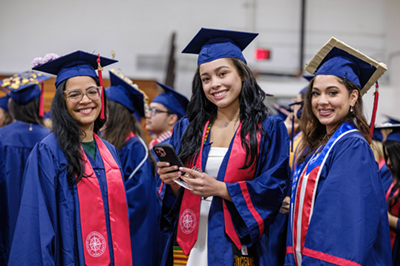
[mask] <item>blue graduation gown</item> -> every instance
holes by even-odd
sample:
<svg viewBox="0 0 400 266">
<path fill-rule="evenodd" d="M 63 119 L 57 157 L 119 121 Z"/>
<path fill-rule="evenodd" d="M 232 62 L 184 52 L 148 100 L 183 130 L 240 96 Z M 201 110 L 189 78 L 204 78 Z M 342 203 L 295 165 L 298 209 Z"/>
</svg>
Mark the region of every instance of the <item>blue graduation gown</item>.
<svg viewBox="0 0 400 266">
<path fill-rule="evenodd" d="M 333 147 L 322 170 L 317 188 L 315 204 L 305 240 L 304 247 L 308 249 L 310 256 L 302 254 L 302 265 L 336 265 L 325 261 L 325 258 L 343 259 L 364 266 L 375 265 L 391 265 L 390 242 L 389 229 L 386 203 L 381 181 L 378 172 L 378 165 L 375 161 L 371 148 L 358 131 L 348 134 L 337 142 Z M 291 224 L 292 218 L 290 216 L 287 243 L 287 247 L 292 247 L 292 235 Z M 295 265 L 293 253 L 287 253 L 284 265 Z"/>
<path fill-rule="evenodd" d="M 119 152 L 120 158 L 123 168 L 128 205 L 130 225 L 131 241 L 133 265 L 141 265 L 158 266 L 160 262 L 163 249 L 163 244 L 162 235 L 159 226 L 159 219 L 161 206 L 156 191 L 156 184 L 157 180 L 153 173 L 150 159 L 148 158 L 131 179 L 128 179 L 134 169 L 140 164 L 147 154 L 147 151 L 136 135 L 126 142 Z"/>
<path fill-rule="evenodd" d="M 0 134 L 0 265 L 7 265 L 7 260 L 9 252 L 9 240 L 8 233 L 9 235 L 8 224 L 8 207 L 7 200 L 8 202 L 7 194 L 5 174 L 5 162 L 3 154 L 2 136 Z"/>
<path fill-rule="evenodd" d="M 287 131 L 282 121 L 278 118 L 268 117 L 262 124 L 266 134 L 261 136 L 259 155 L 257 161 L 257 167 L 254 179 L 246 182 L 250 198 L 255 210 L 263 220 L 265 226 L 264 231 L 260 233 L 258 224 L 247 205 L 239 183 L 225 183 L 233 202 L 225 201 L 232 217 L 233 224 L 242 244 L 257 249 L 256 265 L 268 265 L 270 261 L 270 251 L 266 247 L 268 240 L 268 227 L 274 220 L 283 200 L 290 171 L 288 162 L 289 158 L 289 141 Z M 209 213 L 208 230 L 208 262 L 209 266 L 233 265 L 232 242 L 225 233 L 224 216 L 223 212 L 222 199 L 214 196 Z M 181 189 L 177 198 L 173 197 L 170 187 L 166 186 L 162 198 L 163 204 L 162 208 L 161 227 L 170 234 L 161 265 L 172 265 L 172 249 L 174 233 L 177 227 L 177 220 L 184 188 Z M 182 119 L 175 125 L 174 132 L 170 143 L 179 151 L 182 136 L 188 125 L 188 119 Z M 219 169 L 217 180 L 223 181 L 231 150 L 232 142 Z M 204 146 L 202 155 L 202 169 L 204 171 L 211 145 L 208 141 Z"/>
<path fill-rule="evenodd" d="M 50 133 L 50 130 L 40 125 L 27 123 L 19 121 L 14 121 L 14 122 L 6 126 L 0 128 L 0 133 L 3 137 L 4 153 L 6 177 L 6 183 L 8 199 L 9 231 L 9 242 L 11 244 L 19 209 L 22 188 L 21 186 L 25 165 L 28 157 L 35 144 L 40 141 Z"/>
<path fill-rule="evenodd" d="M 21 203 L 9 260 L 10 265 L 85 265 L 80 219 L 78 192 L 76 186 L 68 184 L 67 177 L 66 158 L 58 145 L 57 140 L 54 134 L 50 134 L 33 149 L 27 163 L 24 175 Z M 98 179 L 104 204 L 108 239 L 111 239 L 106 180 L 103 162 L 99 151 L 96 146 L 97 151 L 95 160 L 86 154 Z M 120 162 L 115 147 L 107 142 L 102 140 L 119 166 Z M 114 265 L 113 249 L 110 241 L 109 246 L 111 265 Z"/>
</svg>

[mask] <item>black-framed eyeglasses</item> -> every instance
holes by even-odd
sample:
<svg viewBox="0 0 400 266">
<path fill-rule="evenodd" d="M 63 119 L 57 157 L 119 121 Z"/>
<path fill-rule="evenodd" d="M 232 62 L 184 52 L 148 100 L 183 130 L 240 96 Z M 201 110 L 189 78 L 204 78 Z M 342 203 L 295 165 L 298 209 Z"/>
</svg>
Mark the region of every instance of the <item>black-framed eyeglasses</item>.
<svg viewBox="0 0 400 266">
<path fill-rule="evenodd" d="M 102 88 L 101 86 L 91 86 L 93 87 L 89 87 L 86 91 L 86 93 L 84 93 L 80 90 L 76 90 L 66 91 L 63 92 L 67 95 L 66 96 L 71 103 L 77 103 L 81 101 L 82 101 L 84 95 L 86 95 L 90 100 L 95 101 L 99 99 L 100 99 Z"/>
<path fill-rule="evenodd" d="M 160 110 L 154 107 L 152 108 L 150 108 L 146 109 L 146 113 L 148 113 L 149 111 L 150 115 L 150 116 L 154 116 L 158 113 L 162 113 L 173 114 L 169 111 L 166 111 Z"/>
</svg>

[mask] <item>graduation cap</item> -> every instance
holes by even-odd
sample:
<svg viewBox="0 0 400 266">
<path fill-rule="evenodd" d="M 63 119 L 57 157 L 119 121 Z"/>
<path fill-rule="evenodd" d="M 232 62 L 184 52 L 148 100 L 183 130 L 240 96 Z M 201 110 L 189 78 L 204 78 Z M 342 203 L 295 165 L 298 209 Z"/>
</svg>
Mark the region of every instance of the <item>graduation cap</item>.
<svg viewBox="0 0 400 266">
<path fill-rule="evenodd" d="M 16 74 L 1 81 L 0 84 L 1 87 L 9 89 L 9 96 L 15 103 L 23 105 L 40 98 L 39 116 L 43 117 L 43 82 L 46 80 L 52 78 L 49 76 L 32 70 L 28 70 L 19 74 Z M 39 87 L 38 84 L 42 84 L 42 88 Z"/>
<path fill-rule="evenodd" d="M 183 95 L 179 93 L 172 88 L 166 85 L 165 85 L 158 82 L 156 83 L 164 89 L 164 93 L 158 95 L 154 98 L 152 102 L 157 103 L 159 103 L 165 106 L 172 113 L 177 115 L 179 119 L 186 115 L 187 106 L 189 102 L 189 100 Z"/>
<path fill-rule="evenodd" d="M 385 123 L 383 124 L 378 126 L 375 128 L 380 130 L 383 129 L 388 129 L 392 130 L 391 133 L 388 134 L 385 141 L 387 141 L 387 140 L 400 142 L 400 123 L 393 124 L 389 123 Z"/>
<path fill-rule="evenodd" d="M 5 96 L 0 98 L 0 108 L 4 109 L 7 112 L 9 112 L 8 106 L 8 102 L 10 97 L 7 95 Z"/>
<path fill-rule="evenodd" d="M 320 49 L 320 50 L 305 67 L 305 70 L 314 75 L 334 75 L 349 80 L 359 87 L 361 91 L 361 96 L 366 93 L 369 89 L 383 74 L 388 69 L 384 63 L 380 63 L 333 37 Z"/>
<path fill-rule="evenodd" d="M 108 99 L 119 103 L 126 107 L 130 112 L 132 114 L 140 121 L 141 117 L 145 117 L 145 96 L 143 92 L 138 90 L 137 84 L 132 84 L 132 82 L 124 76 L 121 72 L 117 73 L 114 70 L 109 71 L 110 76 L 110 80 L 111 86 L 106 89 L 105 91 Z"/>
<path fill-rule="evenodd" d="M 73 77 L 80 76 L 88 76 L 100 81 L 100 86 L 103 86 L 102 75 L 102 67 L 112 64 L 117 62 L 117 60 L 106 58 L 99 55 L 92 54 L 78 50 L 72 53 L 56 58 L 33 67 L 34 70 L 38 70 L 47 73 L 57 75 L 56 81 L 55 83 L 56 87 L 63 81 Z M 104 99 L 102 93 L 102 108 L 100 118 L 104 120 Z M 95 69 L 99 70 L 97 76 Z"/>
<path fill-rule="evenodd" d="M 202 28 L 190 42 L 182 52 L 185 53 L 198 54 L 198 65 L 221 58 L 233 57 L 241 60 L 247 64 L 242 52 L 253 40 L 258 34 L 258 33 L 243 32 L 237 31 Z"/>
<path fill-rule="evenodd" d="M 303 75 L 303 79 L 304 77 L 309 83 L 314 77 L 314 75 Z M 308 87 L 308 85 L 306 86 L 301 90 L 300 91 L 299 93 L 304 95 L 305 94 Z"/>
</svg>

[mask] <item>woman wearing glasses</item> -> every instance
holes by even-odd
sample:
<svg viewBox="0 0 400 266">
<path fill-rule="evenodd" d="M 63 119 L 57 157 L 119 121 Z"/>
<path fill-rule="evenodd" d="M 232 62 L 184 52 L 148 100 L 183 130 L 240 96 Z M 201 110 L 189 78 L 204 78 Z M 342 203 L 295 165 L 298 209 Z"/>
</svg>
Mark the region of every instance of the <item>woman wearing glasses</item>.
<svg viewBox="0 0 400 266">
<path fill-rule="evenodd" d="M 128 212 L 122 173 L 117 152 L 114 146 L 102 140 L 95 134 L 105 123 L 105 98 L 100 85 L 102 81 L 95 72 L 95 68 L 111 64 L 117 61 L 79 51 L 51 60 L 35 67 L 34 69 L 57 75 L 56 84 L 57 89 L 52 104 L 51 110 L 54 132 L 34 147 L 25 169 L 22 200 L 9 261 L 10 265 L 132 265 L 131 246 L 129 235 L 129 227 Z"/>
</svg>

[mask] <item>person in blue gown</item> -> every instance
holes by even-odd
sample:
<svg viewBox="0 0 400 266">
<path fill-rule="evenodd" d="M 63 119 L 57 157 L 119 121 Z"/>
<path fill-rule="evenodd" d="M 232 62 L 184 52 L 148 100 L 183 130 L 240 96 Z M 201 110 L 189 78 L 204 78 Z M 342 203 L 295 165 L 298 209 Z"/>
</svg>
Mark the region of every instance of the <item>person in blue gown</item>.
<svg viewBox="0 0 400 266">
<path fill-rule="evenodd" d="M 8 104 L 9 98 L 8 91 L 6 90 L 4 91 L 8 94 L 5 96 L 0 98 L 0 128 L 9 124 L 13 121 L 13 117 L 12 119 L 10 112 L 9 114 Z"/>
<path fill-rule="evenodd" d="M 186 97 L 167 85 L 157 82 L 158 85 L 162 88 L 164 92 L 155 96 L 145 113 L 146 117 L 146 129 L 150 132 L 155 135 L 149 144 L 150 150 L 156 144 L 163 144 L 168 143 L 172 135 L 173 128 L 177 121 L 186 115 L 186 111 L 189 100 Z"/>
<path fill-rule="evenodd" d="M 301 128 L 303 132 L 303 138 L 293 177 L 285 266 L 294 265 L 391 265 L 387 209 L 381 180 L 378 171 L 378 167 L 370 146 L 369 128 L 363 113 L 362 95 L 369 89 L 386 70 L 386 66 L 371 59 L 333 37 L 307 65 L 306 70 L 315 76 L 311 81 L 306 91 L 301 119 Z"/>
<path fill-rule="evenodd" d="M 127 78 L 120 72 L 110 71 L 110 78 L 111 86 L 106 89 L 106 93 L 108 102 L 108 116 L 102 138 L 108 141 L 116 147 L 119 152 L 120 159 L 123 171 L 128 202 L 129 212 L 133 265 L 141 265 L 158 266 L 165 246 L 165 240 L 160 230 L 159 223 L 160 210 L 161 206 L 157 196 L 156 187 L 157 180 L 155 176 L 155 160 L 147 145 L 144 133 L 136 117 L 144 117 L 145 111 L 145 95 Z"/>
<path fill-rule="evenodd" d="M 106 99 L 101 87 L 102 79 L 97 76 L 95 69 L 111 64 L 117 61 L 80 51 L 72 53 L 35 66 L 36 70 L 56 75 L 56 92 L 52 102 L 51 111 L 53 126 L 53 132 L 35 146 L 28 159 L 25 169 L 20 209 L 10 253 L 9 265 L 132 265 L 128 214 L 122 170 L 117 150 L 112 145 L 98 137 L 96 133 L 103 125 L 106 120 Z"/>
<path fill-rule="evenodd" d="M 388 213 L 390 230 L 390 234 L 392 250 L 392 255 L 393 265 L 398 266 L 400 265 L 400 224 L 399 220 L 400 214 L 400 202 L 399 198 L 400 196 L 399 192 L 400 184 L 399 180 L 400 172 L 400 123 L 396 124 L 389 124 L 383 125 L 378 128 L 379 129 L 391 130 L 391 132 L 383 143 L 384 151 L 384 155 L 387 167 L 389 168 L 391 172 L 393 177 L 392 182 L 387 190 L 386 195 L 387 202 L 388 206 Z"/>
<path fill-rule="evenodd" d="M 37 84 L 51 77 L 44 75 L 37 77 L 38 73 L 33 71 L 28 71 L 15 75 L 2 81 L 2 86 L 10 89 L 9 98 L 9 110 L 13 118 L 13 122 L 5 126 L 0 128 L 0 133 L 3 137 L 6 183 L 8 201 L 8 213 L 5 213 L 8 217 L 9 238 L 8 243 L 12 242 L 14 231 L 19 209 L 22 188 L 21 186 L 25 165 L 29 155 L 35 145 L 50 133 L 50 130 L 43 126 L 43 120 L 40 116 L 40 103 L 41 89 Z M 30 81 L 26 83 L 17 83 L 25 79 Z"/>
<path fill-rule="evenodd" d="M 9 221 L 8 215 L 3 215 L 8 213 L 8 202 L 6 185 L 5 170 L 5 162 L 3 154 L 4 153 L 2 141 L 2 137 L 0 134 L 0 213 L 3 213 L 0 217 L 0 265 L 7 265 L 7 260 L 9 252 L 9 240 L 8 219 Z"/>
<path fill-rule="evenodd" d="M 287 131 L 281 118 L 271 117 L 267 108 L 264 104 L 265 93 L 257 83 L 243 56 L 242 50 L 258 35 L 254 33 L 208 29 L 202 28 L 183 52 L 198 54 L 198 67 L 193 82 L 192 97 L 188 107 L 188 117 L 182 119 L 175 125 L 173 135 L 170 142 L 178 153 L 185 166 L 180 168 L 165 162 L 158 162 L 158 172 L 166 187 L 162 197 L 162 227 L 170 236 L 161 265 L 172 265 L 187 260 L 187 265 L 270 265 L 270 256 L 268 248 L 268 229 L 278 212 L 285 194 L 286 185 L 289 178 L 289 144 Z M 184 185 L 187 189 L 176 183 L 177 179 L 181 179 L 180 184 Z"/>
</svg>

